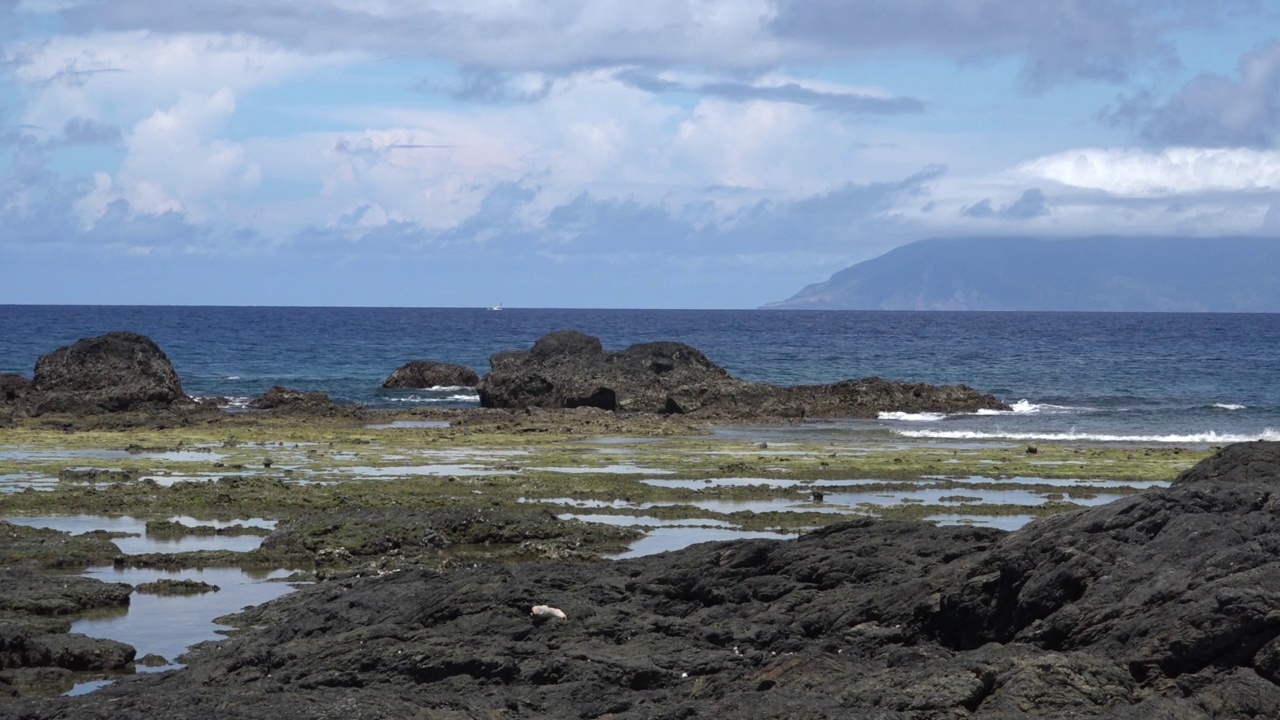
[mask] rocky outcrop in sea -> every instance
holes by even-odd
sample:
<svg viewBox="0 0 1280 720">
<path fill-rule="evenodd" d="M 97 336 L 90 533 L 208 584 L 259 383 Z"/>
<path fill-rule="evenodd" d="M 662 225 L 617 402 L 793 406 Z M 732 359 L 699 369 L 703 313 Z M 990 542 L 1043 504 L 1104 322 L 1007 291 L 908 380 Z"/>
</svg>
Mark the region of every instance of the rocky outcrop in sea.
<svg viewBox="0 0 1280 720">
<path fill-rule="evenodd" d="M 101 336 L 83 339 L 38 358 L 26 400 L 33 414 L 61 413 L 86 414 L 167 409 L 175 403 L 189 401 L 178 376 L 167 356 L 150 338 L 131 332 L 112 332 Z"/>
<path fill-rule="evenodd" d="M 695 348 L 680 342 L 657 342 L 637 344 L 615 353 L 605 351 L 599 339 L 574 330 L 552 332 L 539 339 L 530 350 L 501 352 L 491 356 L 491 370 L 479 382 L 480 405 L 493 408 L 555 408 L 596 407 L 609 410 L 716 417 L 782 417 L 787 418 L 874 417 L 880 412 L 973 412 L 980 409 L 1010 409 L 1004 402 L 963 385 L 947 386 L 897 382 L 874 377 L 823 385 L 785 387 L 736 379 Z"/>
<path fill-rule="evenodd" d="M 0 718 L 203 718 L 213 706 L 226 716 L 279 720 L 316 717 L 593 718 L 877 718 L 888 720 L 959 718 L 1280 718 L 1280 442 L 1232 445 L 1180 476 L 1170 488 L 1150 490 L 1107 505 L 1041 519 L 1016 532 L 865 519 L 834 525 L 790 541 L 758 540 L 702 544 L 676 552 L 617 562 L 473 564 L 446 571 L 407 569 L 371 577 L 342 576 L 244 613 L 240 634 L 186 655 L 187 670 L 125 679 L 84 698 L 31 699 L 0 706 Z"/>
<path fill-rule="evenodd" d="M 474 370 L 461 365 L 445 363 L 431 360 L 413 360 L 391 373 L 382 384 L 382 388 L 395 389 L 429 389 L 435 387 L 475 387 L 479 381 L 479 377 Z"/>
</svg>

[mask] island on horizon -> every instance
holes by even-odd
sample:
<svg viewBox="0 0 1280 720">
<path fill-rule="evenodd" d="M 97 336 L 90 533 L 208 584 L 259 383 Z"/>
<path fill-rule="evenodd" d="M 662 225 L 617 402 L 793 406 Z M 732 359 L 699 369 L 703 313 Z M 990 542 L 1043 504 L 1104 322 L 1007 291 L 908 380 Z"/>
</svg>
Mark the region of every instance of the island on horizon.
<svg viewBox="0 0 1280 720">
<path fill-rule="evenodd" d="M 1052 239 L 1017 237 L 978 237 L 920 240 L 837 272 L 826 281 L 807 286 L 789 299 L 765 304 L 766 309 L 1006 311 L 1280 312 L 1280 279 L 1274 272 L 1280 265 L 1280 248 L 1272 238 L 1241 238 L 1099 237 Z"/>
</svg>

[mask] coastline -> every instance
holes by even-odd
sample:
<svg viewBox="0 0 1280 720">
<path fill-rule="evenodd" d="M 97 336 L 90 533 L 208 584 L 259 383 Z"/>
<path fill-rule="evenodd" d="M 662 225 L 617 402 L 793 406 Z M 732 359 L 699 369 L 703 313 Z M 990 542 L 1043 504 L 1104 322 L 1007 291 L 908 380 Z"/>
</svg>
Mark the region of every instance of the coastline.
<svg viewBox="0 0 1280 720">
<path fill-rule="evenodd" d="M 990 543 L 1003 536 L 1001 518 L 1021 524 L 1036 518 L 1070 518 L 1106 502 L 1155 493 L 1216 448 L 916 441 L 871 444 L 823 424 L 792 422 L 749 426 L 694 423 L 685 418 L 619 414 L 587 409 L 520 411 L 468 410 L 369 411 L 360 416 L 290 417 L 228 413 L 188 427 L 64 431 L 36 418 L 6 429 L 0 453 L 0 477 L 62 475 L 39 489 L 0 493 L 0 517 L 129 517 L 139 521 L 186 517 L 187 530 L 175 522 L 149 524 L 142 540 L 156 540 L 162 532 L 246 535 L 263 543 L 255 549 L 125 553 L 102 547 L 105 535 L 66 536 L 20 563 L 9 553 L 6 580 L 19 566 L 60 567 L 63 574 L 114 563 L 115 571 L 89 573 L 100 578 L 215 578 L 215 571 L 268 573 L 301 589 L 243 614 L 216 618 L 247 642 L 264 628 L 289 626 L 321 598 L 306 587 L 358 597 L 380 583 L 456 583 L 473 573 L 564 574 L 581 582 L 614 574 L 612 557 L 633 557 L 629 549 L 670 550 L 699 540 L 847 535 L 849 523 L 881 533 L 926 533 L 929 543 Z M 156 687 L 157 678 L 178 679 L 217 660 L 216 644 L 180 658 L 163 658 L 159 677 L 142 674 L 141 658 L 110 671 L 78 670 L 19 691 L 29 699 L 63 691 L 125 693 Z M 80 714 L 90 707 L 70 698 L 47 705 L 22 704 L 23 712 Z M 648 573 L 698 556 L 695 550 L 644 559 Z M 688 534 L 684 540 L 643 541 L 670 532 Z M 251 527 L 264 520 L 273 524 L 269 532 Z M 587 610 L 565 605 L 571 619 Z M 941 515 L 949 527 L 928 530 Z M 751 656 L 766 667 L 770 657 Z"/>
</svg>

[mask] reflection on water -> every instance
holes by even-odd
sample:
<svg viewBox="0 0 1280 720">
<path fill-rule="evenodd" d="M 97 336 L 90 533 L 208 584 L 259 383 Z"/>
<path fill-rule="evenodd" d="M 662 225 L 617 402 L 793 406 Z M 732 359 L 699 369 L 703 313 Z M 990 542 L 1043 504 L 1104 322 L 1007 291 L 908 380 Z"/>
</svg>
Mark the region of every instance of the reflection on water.
<svg viewBox="0 0 1280 720">
<path fill-rule="evenodd" d="M 968 524 L 1010 531 L 1018 530 L 1036 518 L 1030 515 L 982 516 L 969 516 L 957 514 L 939 514 L 926 517 L 924 521 L 931 521 L 941 525 L 951 525 Z"/>
<path fill-rule="evenodd" d="M 333 474 L 348 473 L 361 477 L 388 478 L 418 476 L 448 476 L 511 475 L 514 471 L 504 470 L 496 470 L 476 465 L 450 464 L 432 464 L 434 465 L 377 467 L 367 466 L 333 467 L 328 472 Z"/>
<path fill-rule="evenodd" d="M 67 459 L 142 459 L 172 462 L 216 462 L 224 459 L 228 456 L 207 450 L 200 450 L 141 452 L 132 452 L 124 450 L 86 449 L 77 450 L 69 449 L 32 450 L 6 449 L 0 451 L 0 460 L 12 460 L 25 461 L 29 460 L 44 461 Z"/>
<path fill-rule="evenodd" d="M 626 559 L 681 549 L 697 543 L 728 540 L 755 539 L 793 539 L 800 536 L 796 533 L 780 533 L 736 530 L 719 528 L 681 527 L 661 527 L 653 530 L 643 538 L 632 544 L 626 552 L 609 557 L 613 559 Z"/>
<path fill-rule="evenodd" d="M 134 568 L 120 569 L 109 566 L 89 569 L 83 574 L 107 582 L 123 582 L 135 585 L 162 579 L 199 581 L 219 586 L 221 591 L 193 595 L 167 596 L 133 593 L 129 606 L 93 614 L 72 624 L 71 631 L 94 637 L 111 639 L 133 645 L 139 658 L 148 654 L 156 654 L 168 659 L 171 664 L 159 667 L 138 667 L 137 672 L 154 672 L 181 667 L 174 662 L 190 645 L 223 637 L 216 631 L 228 628 L 213 622 L 215 618 L 275 599 L 291 592 L 293 588 L 288 583 L 267 581 L 288 576 L 289 570 L 252 572 L 234 568 L 210 568 L 173 571 Z"/>
<path fill-rule="evenodd" d="M 125 555 L 152 553 L 173 553 L 206 550 L 223 550 L 245 552 L 259 548 L 263 538 L 256 535 L 189 535 L 178 537 L 166 537 L 146 536 L 146 520 L 127 516 L 78 515 L 72 516 L 22 517 L 4 518 L 8 522 L 17 525 L 57 530 L 75 535 L 95 531 L 130 534 L 134 536 L 111 538 Z M 201 520 L 186 516 L 166 518 L 188 526 L 205 525 L 217 527 L 227 527 L 238 524 L 269 529 L 274 527 L 274 521 L 258 518 L 239 520 Z"/>
<path fill-rule="evenodd" d="M 679 527 L 733 527 L 732 523 L 724 520 L 707 518 L 659 518 L 648 516 L 618 515 L 604 514 L 580 514 L 567 513 L 556 515 L 560 520 L 577 520 L 619 526 Z"/>
<path fill-rule="evenodd" d="M 17 473 L 15 474 L 0 474 L 0 493 L 11 493 L 22 492 L 29 488 L 34 490 L 47 491 L 55 489 L 60 481 L 56 477 L 44 477 L 29 473 Z"/>
<path fill-rule="evenodd" d="M 573 467 L 563 467 L 559 466 L 545 467 L 533 467 L 527 469 L 530 471 L 538 471 L 571 474 L 652 474 L 660 475 L 673 474 L 673 471 L 642 467 L 631 464 L 614 464 L 600 467 L 577 466 Z"/>
<path fill-rule="evenodd" d="M 114 680 L 104 679 L 85 682 L 74 685 L 72 689 L 63 694 L 66 696 L 75 696 L 84 695 L 106 686 L 110 685 L 115 682 Z"/>
</svg>

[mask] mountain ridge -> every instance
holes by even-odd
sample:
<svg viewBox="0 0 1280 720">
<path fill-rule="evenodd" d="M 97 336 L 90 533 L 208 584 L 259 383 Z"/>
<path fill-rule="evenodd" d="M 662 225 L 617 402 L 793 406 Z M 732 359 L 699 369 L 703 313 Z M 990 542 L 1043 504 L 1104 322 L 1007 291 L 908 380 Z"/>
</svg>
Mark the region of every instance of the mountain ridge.
<svg viewBox="0 0 1280 720">
<path fill-rule="evenodd" d="M 762 306 L 768 309 L 899 310 L 1156 311 L 1175 312 L 1280 312 L 1280 239 L 1243 237 L 1193 238 L 1094 236 L 1077 238 L 989 237 L 939 238 L 918 241 L 836 272 L 827 281 L 808 285 L 790 298 Z"/>
</svg>

